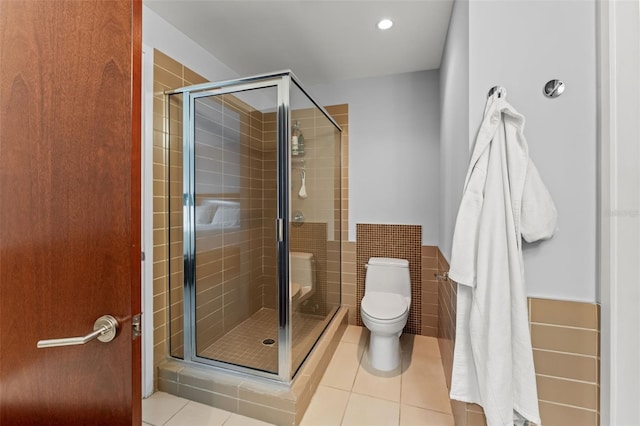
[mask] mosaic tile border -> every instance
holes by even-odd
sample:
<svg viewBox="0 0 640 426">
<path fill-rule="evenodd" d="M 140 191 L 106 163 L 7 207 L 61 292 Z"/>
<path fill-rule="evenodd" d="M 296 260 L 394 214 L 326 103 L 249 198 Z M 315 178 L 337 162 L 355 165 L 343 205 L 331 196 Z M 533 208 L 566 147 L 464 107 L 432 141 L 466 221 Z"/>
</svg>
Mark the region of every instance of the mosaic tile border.
<svg viewBox="0 0 640 426">
<path fill-rule="evenodd" d="M 403 332 L 414 334 L 421 334 L 422 328 L 422 227 L 417 225 L 356 224 L 356 275 L 357 325 L 363 325 L 360 315 L 360 304 L 364 295 L 365 277 L 365 265 L 370 257 L 388 257 L 404 259 L 408 260 L 410 269 L 412 300 L 408 320 Z"/>
</svg>

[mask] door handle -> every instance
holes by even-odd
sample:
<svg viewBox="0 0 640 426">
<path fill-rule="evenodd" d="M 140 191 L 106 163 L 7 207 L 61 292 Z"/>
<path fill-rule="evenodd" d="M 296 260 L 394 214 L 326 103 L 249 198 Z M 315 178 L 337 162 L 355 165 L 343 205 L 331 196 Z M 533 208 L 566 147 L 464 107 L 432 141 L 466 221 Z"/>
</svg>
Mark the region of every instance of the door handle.
<svg viewBox="0 0 640 426">
<path fill-rule="evenodd" d="M 62 346 L 80 345 L 85 344 L 97 338 L 100 341 L 105 343 L 111 341 L 115 338 L 119 325 L 117 320 L 112 315 L 103 315 L 95 321 L 93 329 L 94 331 L 84 336 L 68 338 L 63 338 L 43 340 L 38 341 L 37 348 L 57 347 Z"/>
</svg>

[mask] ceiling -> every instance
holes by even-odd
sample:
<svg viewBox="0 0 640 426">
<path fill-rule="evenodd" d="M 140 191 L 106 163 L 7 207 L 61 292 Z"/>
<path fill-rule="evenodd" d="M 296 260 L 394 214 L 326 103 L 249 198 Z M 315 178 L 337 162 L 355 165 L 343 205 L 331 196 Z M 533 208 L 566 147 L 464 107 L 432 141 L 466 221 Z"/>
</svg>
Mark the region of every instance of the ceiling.
<svg viewBox="0 0 640 426">
<path fill-rule="evenodd" d="M 374 1 L 364 0 L 293 0 L 283 1 L 261 0 L 208 1 L 174 0 L 143 0 L 146 5 L 241 76 L 246 76 L 287 69 L 291 69 L 303 83 L 310 85 L 329 83 L 337 81 L 439 68 L 453 0 Z M 384 31 L 377 29 L 376 24 L 382 18 L 390 18 L 395 23 L 391 29 Z"/>
</svg>

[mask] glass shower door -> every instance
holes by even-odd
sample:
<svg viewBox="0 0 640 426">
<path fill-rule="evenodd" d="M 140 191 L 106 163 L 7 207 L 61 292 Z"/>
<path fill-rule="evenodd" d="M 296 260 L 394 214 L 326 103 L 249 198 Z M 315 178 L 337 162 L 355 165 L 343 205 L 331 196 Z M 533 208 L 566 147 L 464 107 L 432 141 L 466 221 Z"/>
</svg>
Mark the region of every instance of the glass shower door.
<svg viewBox="0 0 640 426">
<path fill-rule="evenodd" d="M 290 89 L 290 114 L 291 142 L 289 147 L 291 160 L 290 195 L 290 233 L 289 237 L 290 257 L 291 365 L 291 375 L 297 371 L 340 305 L 341 301 L 341 182 L 340 165 L 341 135 L 339 130 L 320 107 L 316 105 L 294 81 Z"/>
<path fill-rule="evenodd" d="M 189 86 L 168 93 L 169 166 L 167 170 L 169 246 L 169 276 L 170 354 L 189 362 L 206 364 L 287 382 L 291 380 L 341 304 L 341 129 L 326 111 L 313 102 L 289 72 L 238 80 Z"/>
<path fill-rule="evenodd" d="M 195 356 L 203 360 L 216 361 L 278 374 L 277 249 L 275 233 L 278 200 L 277 185 L 277 87 L 271 85 L 254 89 L 237 88 L 192 94 L 192 153 L 186 161 L 193 161 L 188 168 L 193 170 L 189 193 L 192 232 L 193 274 L 190 280 L 195 289 L 192 293 L 195 330 L 191 334 L 195 340 Z"/>
</svg>

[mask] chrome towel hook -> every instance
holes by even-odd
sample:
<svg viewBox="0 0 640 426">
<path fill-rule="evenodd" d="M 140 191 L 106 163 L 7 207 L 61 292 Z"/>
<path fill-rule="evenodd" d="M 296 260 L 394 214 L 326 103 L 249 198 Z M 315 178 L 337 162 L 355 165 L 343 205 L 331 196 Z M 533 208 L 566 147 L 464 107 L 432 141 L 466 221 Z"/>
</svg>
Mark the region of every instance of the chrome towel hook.
<svg viewBox="0 0 640 426">
<path fill-rule="evenodd" d="M 544 95 L 549 98 L 555 98 L 559 96 L 563 93 L 565 89 L 565 83 L 558 79 L 554 79 L 547 82 L 544 87 L 543 90 Z"/>
<path fill-rule="evenodd" d="M 497 92 L 497 96 L 500 98 L 502 98 L 506 96 L 506 89 L 500 86 L 494 86 L 489 90 L 488 95 L 488 97 L 490 97 L 495 93 Z"/>
</svg>

